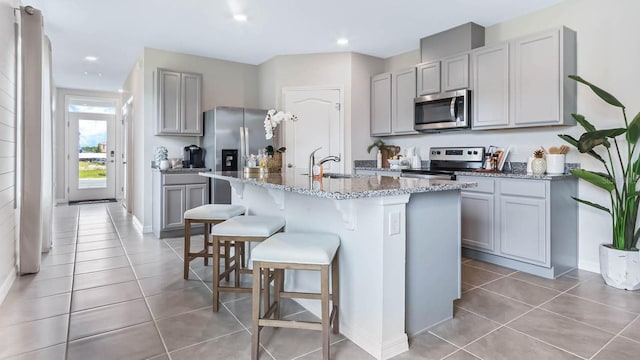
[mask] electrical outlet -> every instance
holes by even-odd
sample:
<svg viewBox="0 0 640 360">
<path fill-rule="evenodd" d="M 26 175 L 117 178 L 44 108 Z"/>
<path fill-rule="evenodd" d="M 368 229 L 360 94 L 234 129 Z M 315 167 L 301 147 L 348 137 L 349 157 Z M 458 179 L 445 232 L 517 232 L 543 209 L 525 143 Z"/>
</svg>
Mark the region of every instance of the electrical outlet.
<svg viewBox="0 0 640 360">
<path fill-rule="evenodd" d="M 395 211 L 397 212 L 393 212 L 389 213 L 389 235 L 396 235 L 400 233 L 400 212 Z"/>
</svg>

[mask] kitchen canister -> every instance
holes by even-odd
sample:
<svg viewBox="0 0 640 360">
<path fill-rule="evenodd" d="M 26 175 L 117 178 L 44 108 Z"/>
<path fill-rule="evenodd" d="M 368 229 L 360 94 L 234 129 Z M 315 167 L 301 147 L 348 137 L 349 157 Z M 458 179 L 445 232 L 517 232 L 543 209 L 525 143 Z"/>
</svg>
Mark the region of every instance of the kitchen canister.
<svg viewBox="0 0 640 360">
<path fill-rule="evenodd" d="M 565 154 L 546 154 L 547 170 L 547 174 L 563 174 L 565 171 Z"/>
<path fill-rule="evenodd" d="M 168 170 L 171 166 L 169 160 L 165 160 L 167 159 L 163 160 L 160 160 L 159 164 L 159 168 L 162 170 Z"/>
</svg>

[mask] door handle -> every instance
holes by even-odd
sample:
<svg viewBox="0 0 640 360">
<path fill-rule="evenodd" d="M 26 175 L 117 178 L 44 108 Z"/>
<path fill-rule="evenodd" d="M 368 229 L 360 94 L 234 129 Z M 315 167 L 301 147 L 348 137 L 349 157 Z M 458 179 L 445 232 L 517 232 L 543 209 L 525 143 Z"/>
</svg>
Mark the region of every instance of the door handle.
<svg viewBox="0 0 640 360">
<path fill-rule="evenodd" d="M 123 161 L 122 164 L 125 165 L 128 163 L 125 161 Z"/>
<path fill-rule="evenodd" d="M 287 166 L 288 168 L 292 168 L 294 166 L 290 163 L 288 163 Z"/>
<path fill-rule="evenodd" d="M 451 100 L 450 107 L 450 111 L 451 121 L 455 122 L 456 120 L 456 112 L 455 108 L 456 104 L 456 97 L 453 97 Z"/>
</svg>

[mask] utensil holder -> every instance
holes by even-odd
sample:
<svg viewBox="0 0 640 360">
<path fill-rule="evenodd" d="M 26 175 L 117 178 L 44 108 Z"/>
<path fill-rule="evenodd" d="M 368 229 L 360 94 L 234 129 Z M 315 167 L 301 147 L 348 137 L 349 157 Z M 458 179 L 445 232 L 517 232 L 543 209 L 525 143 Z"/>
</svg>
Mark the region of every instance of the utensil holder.
<svg viewBox="0 0 640 360">
<path fill-rule="evenodd" d="M 547 170 L 547 174 L 563 174 L 565 171 L 565 154 L 546 154 Z"/>
</svg>

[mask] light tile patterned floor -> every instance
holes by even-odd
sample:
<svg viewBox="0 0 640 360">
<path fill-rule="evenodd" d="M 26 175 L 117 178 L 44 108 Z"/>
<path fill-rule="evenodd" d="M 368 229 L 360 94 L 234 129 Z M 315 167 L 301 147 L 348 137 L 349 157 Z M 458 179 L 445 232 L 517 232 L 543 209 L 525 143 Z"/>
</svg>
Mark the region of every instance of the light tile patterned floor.
<svg viewBox="0 0 640 360">
<path fill-rule="evenodd" d="M 38 274 L 23 276 L 17 280 L 0 309 L 0 359 L 249 359 L 251 302 L 247 295 L 223 294 L 220 313 L 211 312 L 211 288 L 212 270 L 200 261 L 193 261 L 190 280 L 182 280 L 183 238 L 161 240 L 137 232 L 130 218 L 119 204 L 56 207 L 54 218 L 54 249 L 43 258 L 42 270 Z M 410 350 L 394 359 L 439 359 L 458 360 L 481 359 L 575 359 L 616 360 L 637 358 L 640 353 L 640 292 L 624 292 L 605 286 L 599 275 L 583 271 L 575 271 L 556 280 L 548 280 L 478 261 L 463 259 L 463 297 L 455 303 L 455 317 L 410 340 Z M 261 359 L 320 359 L 320 335 L 313 331 L 278 329 L 264 329 Z M 332 336 L 332 359 L 372 359 L 369 355 L 342 336 Z M 314 317 L 294 301 L 283 303 L 282 314 L 288 318 L 302 320 Z M 193 240 L 194 247 L 201 243 L 201 236 Z"/>
</svg>

